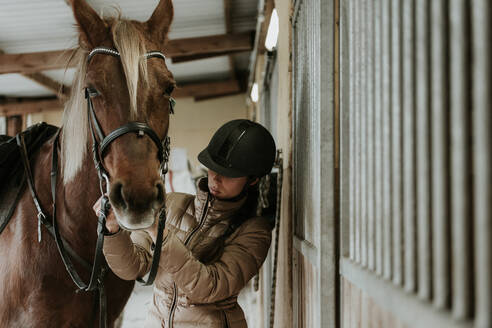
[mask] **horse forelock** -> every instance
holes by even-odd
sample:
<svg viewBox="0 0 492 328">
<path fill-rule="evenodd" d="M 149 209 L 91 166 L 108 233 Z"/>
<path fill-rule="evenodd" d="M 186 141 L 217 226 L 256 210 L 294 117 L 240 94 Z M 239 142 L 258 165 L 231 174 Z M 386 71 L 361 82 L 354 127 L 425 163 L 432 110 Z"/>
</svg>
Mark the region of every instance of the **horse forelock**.
<svg viewBox="0 0 492 328">
<path fill-rule="evenodd" d="M 84 91 L 87 68 L 87 51 L 78 47 L 72 59 L 76 64 L 77 70 L 75 74 L 70 97 L 65 104 L 63 119 L 62 147 L 63 179 L 65 184 L 71 181 L 82 167 L 83 160 L 87 154 L 87 144 L 89 140 L 89 129 L 87 107 Z M 115 47 L 119 51 L 130 99 L 130 118 L 134 119 L 138 114 L 137 93 L 139 82 L 148 85 L 147 65 L 143 55 L 147 52 L 143 35 L 136 26 L 137 22 L 121 19 L 119 16 L 108 21 L 111 25 L 112 36 Z"/>
</svg>

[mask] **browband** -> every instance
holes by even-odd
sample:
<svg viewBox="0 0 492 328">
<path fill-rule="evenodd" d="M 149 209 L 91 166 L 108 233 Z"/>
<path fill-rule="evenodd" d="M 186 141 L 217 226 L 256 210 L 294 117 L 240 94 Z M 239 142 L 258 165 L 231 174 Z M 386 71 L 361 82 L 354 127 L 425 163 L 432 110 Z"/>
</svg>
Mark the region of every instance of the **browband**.
<svg viewBox="0 0 492 328">
<path fill-rule="evenodd" d="M 92 49 L 88 55 L 87 60 L 88 63 L 94 55 L 97 54 L 101 54 L 110 55 L 116 57 L 120 57 L 120 53 L 115 49 L 113 49 L 105 47 L 97 47 L 93 49 Z M 166 58 L 164 54 L 158 51 L 151 51 L 147 53 L 142 56 L 146 59 L 157 57 L 162 59 L 165 60 Z"/>
</svg>

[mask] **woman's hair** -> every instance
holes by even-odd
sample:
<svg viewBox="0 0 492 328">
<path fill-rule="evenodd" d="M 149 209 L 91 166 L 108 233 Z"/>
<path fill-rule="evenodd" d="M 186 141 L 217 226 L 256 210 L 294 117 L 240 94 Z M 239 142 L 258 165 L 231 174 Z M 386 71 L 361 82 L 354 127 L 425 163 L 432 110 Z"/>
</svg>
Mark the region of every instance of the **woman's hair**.
<svg viewBox="0 0 492 328">
<path fill-rule="evenodd" d="M 200 260 L 200 261 L 205 264 L 211 263 L 220 256 L 225 244 L 225 241 L 245 222 L 249 219 L 255 217 L 258 205 L 259 189 L 259 185 L 257 182 L 256 184 L 248 186 L 245 191 L 246 201 L 234 215 L 229 226 L 222 236 L 221 236 L 206 250 L 202 250 Z"/>
</svg>

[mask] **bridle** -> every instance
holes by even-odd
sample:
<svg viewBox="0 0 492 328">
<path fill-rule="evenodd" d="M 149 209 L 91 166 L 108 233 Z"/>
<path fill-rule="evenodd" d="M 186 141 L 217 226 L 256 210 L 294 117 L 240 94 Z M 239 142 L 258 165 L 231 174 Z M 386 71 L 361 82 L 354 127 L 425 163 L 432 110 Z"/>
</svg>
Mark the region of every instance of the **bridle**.
<svg viewBox="0 0 492 328">
<path fill-rule="evenodd" d="M 162 141 L 158 136 L 156 132 L 147 124 L 139 122 L 130 122 L 119 127 L 112 131 L 106 137 L 97 119 L 91 99 L 99 94 L 96 90 L 89 88 L 85 88 L 85 95 L 87 102 L 88 119 L 93 143 L 92 148 L 94 164 L 98 174 L 100 185 L 100 190 L 102 198 L 101 203 L 101 209 L 98 222 L 102 224 L 101 228 L 98 227 L 98 236 L 100 235 L 99 230 L 105 231 L 105 223 L 106 217 L 109 211 L 109 200 L 106 195 L 109 194 L 109 174 L 104 166 L 103 161 L 108 146 L 116 139 L 128 133 L 134 132 L 140 137 L 149 136 L 158 149 L 157 157 L 160 163 L 160 174 L 163 181 L 168 170 L 168 166 L 170 150 L 170 139 L 167 135 Z M 155 278 L 159 261 L 163 236 L 162 236 L 165 224 L 165 205 L 160 210 L 158 226 L 158 232 L 151 270 L 147 281 L 146 282 L 139 278 L 138 280 L 145 285 L 151 285 Z M 116 57 L 121 56 L 117 50 L 104 47 L 96 47 L 88 54 L 87 61 L 89 63 L 92 57 L 97 54 L 110 55 Z M 143 55 L 144 59 L 156 58 L 160 58 L 165 61 L 165 55 L 158 51 L 152 51 Z M 169 101 L 170 110 L 173 114 L 174 99 L 170 97 Z M 103 189 L 105 184 L 106 190 Z"/>
<path fill-rule="evenodd" d="M 168 136 L 161 140 L 155 131 L 146 124 L 139 122 L 130 122 L 112 131 L 106 136 L 104 134 L 95 114 L 92 98 L 99 95 L 97 90 L 87 87 L 85 90 L 85 97 L 87 101 L 88 118 L 93 144 L 92 150 L 94 163 L 100 180 L 100 186 L 101 192 L 104 197 L 103 186 L 105 183 L 108 188 L 109 175 L 103 164 L 104 156 L 109 145 L 117 138 L 128 133 L 135 132 L 139 138 L 148 135 L 158 148 L 158 158 L 160 162 L 160 170 L 162 179 L 168 171 L 168 164 L 170 149 L 170 140 Z M 121 56 L 117 50 L 104 47 L 96 47 L 88 54 L 87 61 L 88 64 L 94 55 L 99 54 L 110 55 L 116 57 Z M 145 59 L 158 58 L 165 60 L 165 55 L 157 51 L 152 51 L 143 55 Z M 170 97 L 170 107 L 173 107 L 173 101 Z"/>
<path fill-rule="evenodd" d="M 92 268 L 89 263 L 76 254 L 59 232 L 56 216 L 56 189 L 58 173 L 58 161 L 59 129 L 56 135 L 53 144 L 51 176 L 51 190 L 53 206 L 53 213 L 50 221 L 41 206 L 36 193 L 25 145 L 23 138 L 18 136 L 17 141 L 21 149 L 22 158 L 32 196 L 38 212 L 38 241 L 41 242 L 41 224 L 43 224 L 56 241 L 57 247 L 66 269 L 79 291 L 98 291 L 94 302 L 93 324 L 97 310 L 97 302 L 99 302 L 99 327 L 106 327 L 107 310 L 104 278 L 108 268 L 102 250 L 105 236 L 107 232 L 105 225 L 110 206 L 109 200 L 107 196 L 109 192 L 109 172 L 104 168 L 103 160 L 109 145 L 116 139 L 128 133 L 136 133 L 138 137 L 148 136 L 154 142 L 158 149 L 157 155 L 160 162 L 160 173 L 163 180 L 168 170 L 168 164 L 170 149 L 170 140 L 167 135 L 162 141 L 155 131 L 145 123 L 137 122 L 130 122 L 112 131 L 105 136 L 96 116 L 91 98 L 98 95 L 97 91 L 90 88 L 85 88 L 85 96 L 87 100 L 88 119 L 93 143 L 92 148 L 94 164 L 98 174 L 100 191 L 102 196 L 101 203 L 101 209 L 98 214 L 97 237 L 96 248 Z M 145 285 L 151 285 L 156 277 L 161 251 L 166 218 L 165 211 L 165 205 L 160 210 L 158 220 L 158 230 L 150 272 L 147 281 L 136 279 Z M 102 47 L 96 47 L 88 54 L 87 61 L 88 63 L 95 54 L 102 54 L 120 57 L 118 50 Z M 76 270 L 71 258 L 73 258 L 85 268 L 91 271 L 89 283 L 84 282 Z M 153 51 L 143 55 L 147 59 L 155 57 L 165 60 L 165 56 L 161 52 Z M 170 109 L 173 113 L 174 101 L 170 96 Z"/>
</svg>

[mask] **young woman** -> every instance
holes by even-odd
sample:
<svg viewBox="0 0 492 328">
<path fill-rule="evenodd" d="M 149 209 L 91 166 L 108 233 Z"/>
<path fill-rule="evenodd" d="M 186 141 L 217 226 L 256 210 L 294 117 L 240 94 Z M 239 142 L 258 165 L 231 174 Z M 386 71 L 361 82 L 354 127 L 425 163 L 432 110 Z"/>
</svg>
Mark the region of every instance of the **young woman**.
<svg viewBox="0 0 492 328">
<path fill-rule="evenodd" d="M 213 136 L 208 146 L 198 156 L 199 161 L 209 169 L 207 177 L 199 181 L 196 196 L 182 193 L 171 193 L 166 196 L 167 218 L 158 273 L 155 280 L 154 297 L 146 327 L 227 327 L 232 328 L 247 327 L 243 312 L 237 302 L 238 294 L 251 278 L 257 274 L 267 254 L 271 241 L 271 227 L 266 219 L 255 216 L 258 195 L 257 184 L 259 178 L 269 173 L 275 160 L 275 145 L 271 134 L 261 125 L 248 120 L 234 120 L 223 125 Z M 150 269 L 153 243 L 156 237 L 156 225 L 146 231 L 121 231 L 114 214 L 109 214 L 106 227 L 111 235 L 105 236 L 104 253 L 111 270 L 123 279 L 132 280 L 144 276 Z"/>
</svg>

